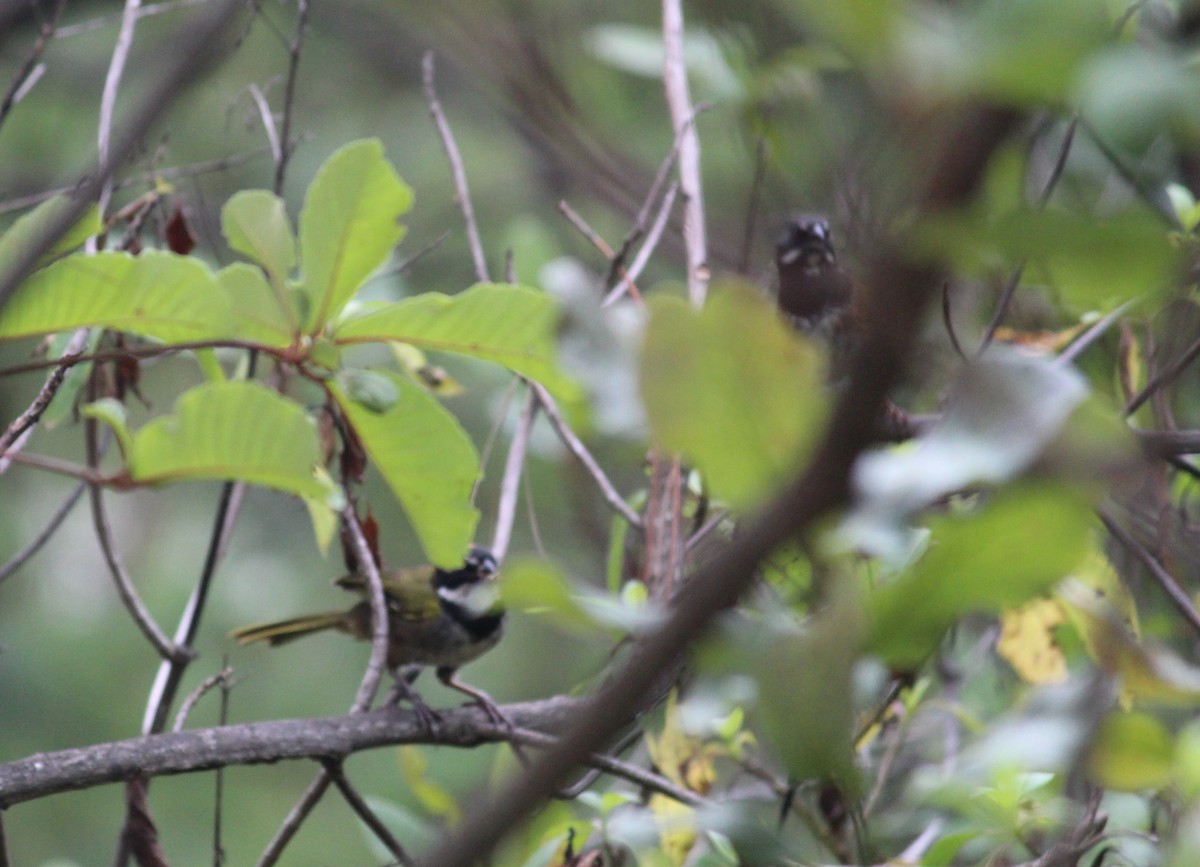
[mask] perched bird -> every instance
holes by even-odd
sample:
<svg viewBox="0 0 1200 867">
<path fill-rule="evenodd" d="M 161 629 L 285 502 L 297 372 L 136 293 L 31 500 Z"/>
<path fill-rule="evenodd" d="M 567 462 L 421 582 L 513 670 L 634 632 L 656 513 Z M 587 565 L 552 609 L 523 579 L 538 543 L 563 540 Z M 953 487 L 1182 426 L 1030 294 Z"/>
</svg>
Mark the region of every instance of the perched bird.
<svg viewBox="0 0 1200 867">
<path fill-rule="evenodd" d="M 389 629 L 388 667 L 397 675 L 397 686 L 402 696 L 408 698 L 431 731 L 435 727 L 435 716 L 409 687 L 422 666 L 435 667 L 440 682 L 473 698 L 497 724 L 510 725 L 486 692 L 457 680 L 457 669 L 495 646 L 501 638 L 505 616 L 494 579 L 499 569 L 495 557 L 483 547 L 473 546 L 460 569 L 446 570 L 430 566 L 387 570 L 382 574 Z M 243 644 L 264 640 L 274 646 L 325 630 L 337 630 L 369 642 L 373 636 L 371 603 L 365 598 L 347 610 L 302 616 L 238 629 L 230 635 Z M 353 573 L 338 580 L 338 586 L 367 597 L 366 577 Z"/>
<path fill-rule="evenodd" d="M 787 319 L 799 330 L 825 341 L 830 349 L 834 383 L 844 377 L 846 363 L 857 341 L 860 295 L 855 279 L 838 264 L 829 223 L 820 216 L 796 215 L 791 218 L 777 241 L 775 255 L 778 280 L 778 306 Z"/>
</svg>

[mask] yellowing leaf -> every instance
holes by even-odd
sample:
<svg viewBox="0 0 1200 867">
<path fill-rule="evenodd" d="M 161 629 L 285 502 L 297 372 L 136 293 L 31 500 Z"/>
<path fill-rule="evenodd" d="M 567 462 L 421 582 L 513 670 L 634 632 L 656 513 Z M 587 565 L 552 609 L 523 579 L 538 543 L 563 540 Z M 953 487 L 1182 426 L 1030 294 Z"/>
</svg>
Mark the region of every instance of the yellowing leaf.
<svg viewBox="0 0 1200 867">
<path fill-rule="evenodd" d="M 1173 769 L 1175 748 L 1171 736 L 1162 724 L 1148 714 L 1119 712 L 1111 714 L 1103 721 L 1092 744 L 1087 763 L 1089 774 L 1100 786 L 1121 791 L 1155 790 L 1164 786 L 1170 781 Z"/>
<path fill-rule="evenodd" d="M 1008 661 L 1025 682 L 1037 684 L 1059 683 L 1066 680 L 1067 672 L 1065 658 L 1055 639 L 1054 629 L 1066 619 L 1060 603 L 1053 599 L 1039 598 L 1016 608 L 1007 610 L 1001 614 L 1001 634 L 997 646 L 998 654 Z"/>
</svg>

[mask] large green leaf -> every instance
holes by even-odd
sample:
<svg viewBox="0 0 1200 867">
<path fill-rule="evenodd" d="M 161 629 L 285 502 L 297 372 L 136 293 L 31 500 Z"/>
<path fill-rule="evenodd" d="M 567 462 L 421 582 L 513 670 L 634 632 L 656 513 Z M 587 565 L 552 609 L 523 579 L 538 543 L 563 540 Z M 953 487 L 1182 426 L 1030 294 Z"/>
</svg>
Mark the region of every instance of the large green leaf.
<svg viewBox="0 0 1200 867">
<path fill-rule="evenodd" d="M 654 298 L 641 365 L 641 389 L 655 438 L 666 448 L 682 452 L 701 469 L 713 494 L 741 509 L 758 503 L 798 469 L 825 423 L 829 400 L 823 384 L 824 365 L 817 349 L 785 325 L 771 304 L 746 287 L 717 287 L 703 312 L 697 313 L 678 299 Z"/>
<path fill-rule="evenodd" d="M 498 363 L 541 383 L 557 396 L 572 399 L 578 396 L 578 386 L 563 373 L 557 363 L 555 338 L 560 318 L 559 305 L 551 296 L 530 288 L 505 284 L 479 284 L 455 296 L 427 293 L 386 306 L 347 320 L 336 327 L 333 340 L 340 344 L 382 341 L 393 341 L 411 344 L 425 349 L 452 352 Z"/>
<path fill-rule="evenodd" d="M 282 289 L 296 262 L 296 244 L 283 200 L 266 190 L 245 190 L 237 193 L 227 201 L 221 212 L 222 230 L 230 247 L 252 259 L 266 270 L 273 284 Z"/>
<path fill-rule="evenodd" d="M 435 398 L 402 377 L 388 374 L 395 386 L 397 395 L 384 412 L 377 412 L 354 400 L 343 385 L 331 380 L 330 389 L 366 449 L 369 456 L 402 505 L 430 561 L 444 567 L 461 565 L 463 554 L 473 538 L 479 514 L 470 501 L 471 492 L 480 474 L 479 457 L 470 439 L 454 417 Z"/>
<path fill-rule="evenodd" d="M 398 220 L 411 206 L 412 192 L 385 157 L 382 143 L 377 138 L 349 143 L 334 153 L 318 172 L 308 191 L 300 220 L 301 253 L 303 266 L 303 287 L 310 300 L 307 328 L 310 332 L 318 330 L 339 312 L 365 279 L 383 263 L 406 231 Z"/>
<path fill-rule="evenodd" d="M 337 490 L 324 475 L 314 472 L 323 460 L 316 427 L 301 406 L 258 383 L 241 381 L 208 384 L 184 392 L 176 403 L 173 415 L 155 418 L 135 434 L 127 461 L 132 479 L 143 484 L 196 479 L 240 480 L 330 502 L 336 501 Z"/>
<path fill-rule="evenodd" d="M 935 649 L 945 631 L 961 615 L 975 611 L 993 612 L 1019 604 L 1050 588 L 1080 563 L 1089 548 L 1089 532 L 1093 519 L 1090 507 L 1081 496 L 1062 487 L 1029 483 L 1008 488 L 976 513 L 966 516 L 942 517 L 932 521 L 927 553 L 896 581 L 873 592 L 866 600 L 869 619 L 866 649 L 881 656 L 890 666 L 901 668 L 918 664 Z"/>
<path fill-rule="evenodd" d="M 240 262 L 226 267 L 216 274 L 217 279 L 229 299 L 240 338 L 274 347 L 287 347 L 295 341 L 297 324 L 289 319 L 289 313 L 280 297 L 260 268 Z"/>
<path fill-rule="evenodd" d="M 211 271 L 199 260 L 158 251 L 147 251 L 136 258 L 125 253 L 76 254 L 53 263 L 26 280 L 0 315 L 0 338 L 29 336 L 88 326 L 99 326 L 162 340 L 168 343 L 229 338 L 236 334 L 228 298 Z"/>
</svg>

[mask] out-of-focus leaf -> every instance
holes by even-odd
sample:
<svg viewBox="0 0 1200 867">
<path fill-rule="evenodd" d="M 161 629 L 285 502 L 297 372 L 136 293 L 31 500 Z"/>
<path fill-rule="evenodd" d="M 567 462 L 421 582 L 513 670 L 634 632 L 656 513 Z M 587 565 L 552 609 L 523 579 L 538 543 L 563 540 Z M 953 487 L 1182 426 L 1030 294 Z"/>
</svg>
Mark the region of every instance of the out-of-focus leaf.
<svg viewBox="0 0 1200 867">
<path fill-rule="evenodd" d="M 184 392 L 176 402 L 173 415 L 155 418 L 136 433 L 127 461 L 133 481 L 150 484 L 201 478 L 245 481 L 332 503 L 338 500 L 338 490 L 326 475 L 313 472 L 322 459 L 315 426 L 301 406 L 258 383 L 242 381 L 207 384 Z"/>
<path fill-rule="evenodd" d="M 0 338 L 29 336 L 88 326 L 100 326 L 158 339 L 167 343 L 228 338 L 235 334 L 229 299 L 210 270 L 197 259 L 148 250 L 136 258 L 125 253 L 76 254 L 60 260 L 35 273 L 23 283 L 0 314 Z"/>
<path fill-rule="evenodd" d="M 739 508 L 750 508 L 772 493 L 798 469 L 824 426 L 828 410 L 828 395 L 823 385 L 824 365 L 817 349 L 786 326 L 772 306 L 745 286 L 716 287 L 703 311 L 698 313 L 679 300 L 657 297 L 650 302 L 651 314 L 642 357 L 641 388 L 655 439 L 667 449 L 681 451 L 698 466 L 713 494 Z"/>
<path fill-rule="evenodd" d="M 593 26 L 585 37 L 585 45 L 592 54 L 614 68 L 643 77 L 662 79 L 664 64 L 663 38 L 660 30 L 635 25 L 610 23 Z M 706 32 L 692 31 L 684 35 L 684 62 L 691 76 L 708 94 L 728 98 L 736 96 L 739 92 L 736 76 L 726 61 L 720 43 Z"/>
<path fill-rule="evenodd" d="M 413 381 L 440 397 L 451 397 L 463 394 L 465 390 L 461 384 L 440 367 L 431 363 L 423 351 L 409 344 L 392 342 L 390 346 L 393 356 Z"/>
<path fill-rule="evenodd" d="M 1060 683 L 1067 678 L 1066 660 L 1054 637 L 1054 628 L 1065 622 L 1066 617 L 1059 602 L 1053 599 L 1039 598 L 1005 611 L 1001 614 L 1001 634 L 997 644 L 997 651 L 1017 672 L 1026 682 L 1035 684 Z"/>
<path fill-rule="evenodd" d="M 56 196 L 42 203 L 16 220 L 0 238 L 0 274 L 7 274 L 17 259 L 35 239 L 73 205 L 67 196 Z M 89 237 L 98 233 L 102 227 L 98 209 L 94 204 L 88 207 L 80 218 L 63 236 L 59 238 L 39 261 L 39 266 L 79 246 Z"/>
<path fill-rule="evenodd" d="M 368 795 L 366 800 L 370 809 L 391 832 L 396 839 L 403 840 L 406 847 L 410 847 L 414 851 L 422 851 L 433 845 L 438 839 L 440 831 L 431 823 L 419 817 L 412 811 L 396 802 Z M 367 846 L 373 852 L 373 862 L 383 864 L 394 860 L 394 854 L 384 846 L 375 832 L 363 823 L 359 823 Z"/>
<path fill-rule="evenodd" d="M 292 229 L 283 200 L 266 190 L 243 190 L 232 196 L 221 210 L 221 227 L 229 246 L 262 266 L 276 285 L 282 288 L 296 263 L 296 247 Z"/>
<path fill-rule="evenodd" d="M 933 430 L 903 447 L 868 453 L 860 459 L 853 475 L 859 503 L 847 520 L 842 534 L 852 538 L 857 547 L 884 552 L 904 545 L 904 538 L 894 538 L 911 514 L 946 495 L 980 483 L 993 484 L 1007 481 L 1026 469 L 1054 437 L 1087 394 L 1086 380 L 1074 370 L 1047 359 L 998 348 L 966 367 L 954 385 L 941 420 Z"/>
<path fill-rule="evenodd" d="M 888 0 L 847 0 L 837 3 L 829 3 L 818 0 L 802 0 L 783 9 L 793 9 L 796 20 L 807 30 L 814 30 L 841 50 L 854 57 L 869 60 L 885 54 L 893 43 L 899 22 L 900 6 Z"/>
<path fill-rule="evenodd" d="M 1174 781 L 1185 801 L 1194 802 L 1200 794 L 1200 721 L 1194 719 L 1183 725 L 1176 738 L 1173 772 Z"/>
<path fill-rule="evenodd" d="M 1180 259 L 1180 251 L 1171 245 L 1166 227 L 1149 210 L 1128 210 L 1104 219 L 1058 210 L 1019 210 L 996 216 L 976 211 L 928 221 L 922 234 L 926 246 L 952 262 L 959 271 L 981 274 L 998 269 L 1008 270 L 1025 261 L 1025 282 L 1043 282 L 1055 289 L 1070 309 L 1081 312 L 1112 306 L 1139 295 L 1159 292 L 1171 285 Z"/>
<path fill-rule="evenodd" d="M 1200 110 L 1200 78 L 1185 54 L 1174 54 L 1139 44 L 1127 44 L 1111 47 L 1091 60 L 1082 71 L 1075 92 L 1075 102 L 1095 134 L 1111 145 L 1132 151 L 1142 151 L 1166 128 L 1193 135 L 1200 131 L 1196 118 Z"/>
<path fill-rule="evenodd" d="M 435 398 L 402 377 L 389 375 L 399 394 L 394 403 L 383 413 L 372 412 L 353 399 L 333 380 L 328 385 L 373 462 L 404 509 L 431 563 L 447 568 L 460 566 L 464 552 L 472 540 L 479 513 L 470 503 L 470 494 L 480 472 L 477 452 L 461 425 Z"/>
<path fill-rule="evenodd" d="M 1087 549 L 1092 516 L 1088 502 L 1074 492 L 1055 486 L 1030 483 L 1006 488 L 977 512 L 967 516 L 941 517 L 931 521 L 931 538 L 925 555 L 902 577 L 867 596 L 868 625 L 866 647 L 893 667 L 906 668 L 917 664 L 935 649 L 946 629 L 960 616 L 971 611 L 994 611 L 1017 605 L 1050 588 L 1079 564 Z"/>
<path fill-rule="evenodd" d="M 384 262 L 406 231 L 398 218 L 409 210 L 414 195 L 385 157 L 382 143 L 377 138 L 348 143 L 334 153 L 319 170 L 308 190 L 300 219 L 302 286 L 310 301 L 307 329 L 310 333 L 318 330 L 337 315 L 367 277 Z"/>
<path fill-rule="evenodd" d="M 1138 642 L 1129 626 L 1115 608 L 1082 582 L 1073 579 L 1063 583 L 1058 590 L 1091 653 L 1104 670 L 1119 678 L 1122 690 L 1131 697 L 1140 701 L 1193 707 L 1200 697 L 1200 668 L 1184 660 L 1167 649 Z"/>
<path fill-rule="evenodd" d="M 454 796 L 428 776 L 428 763 L 422 750 L 413 746 L 400 746 L 396 753 L 401 772 L 408 789 L 417 799 L 426 812 L 445 819 L 452 824 L 457 823 L 461 816 L 458 804 Z"/>
<path fill-rule="evenodd" d="M 1088 768 L 1091 778 L 1102 787 L 1123 791 L 1155 790 L 1165 786 L 1171 779 L 1174 761 L 1174 745 L 1170 734 L 1162 724 L 1147 714 L 1135 712 L 1120 712 L 1111 714 L 1101 723 L 1088 757 Z"/>
<path fill-rule="evenodd" d="M 552 563 L 539 559 L 520 557 L 507 562 L 503 570 L 502 593 L 507 608 L 547 613 L 554 623 L 569 631 L 587 634 L 595 634 L 597 630 L 596 622 L 578 603 L 574 589 L 570 587 L 568 580 Z"/>
<path fill-rule="evenodd" d="M 478 284 L 455 296 L 426 293 L 347 319 L 336 326 L 333 339 L 340 345 L 368 342 L 403 342 L 423 349 L 451 352 L 497 363 L 541 383 L 555 395 L 571 400 L 579 396 L 578 386 L 561 371 L 556 360 L 555 337 L 560 309 L 552 297 L 530 288 L 504 284 Z"/>
<path fill-rule="evenodd" d="M 984 96 L 1007 104 L 1025 105 L 1061 102 L 1071 91 L 1083 66 L 1096 50 L 1110 41 L 1110 25 L 1103 5 L 1086 0 L 995 0 L 972 5 L 935 7 L 905 17 L 897 43 L 899 64 L 915 85 L 931 97 Z"/>
<path fill-rule="evenodd" d="M 133 453 L 133 433 L 128 427 L 126 410 L 123 404 L 113 398 L 102 398 L 83 407 L 81 413 L 84 417 L 96 419 L 104 422 L 112 429 L 122 453 L 126 458 Z"/>
</svg>

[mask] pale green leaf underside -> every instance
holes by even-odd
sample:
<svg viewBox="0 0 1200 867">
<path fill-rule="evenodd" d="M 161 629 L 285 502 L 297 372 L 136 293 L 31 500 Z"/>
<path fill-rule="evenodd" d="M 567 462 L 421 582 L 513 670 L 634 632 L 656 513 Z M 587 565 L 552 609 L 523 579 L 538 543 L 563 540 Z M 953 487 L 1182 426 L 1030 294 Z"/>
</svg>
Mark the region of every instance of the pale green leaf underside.
<svg viewBox="0 0 1200 867">
<path fill-rule="evenodd" d="M 579 388 L 558 366 L 555 340 L 560 318 L 559 305 L 551 296 L 531 288 L 506 284 L 478 284 L 455 296 L 427 293 L 395 303 L 351 319 L 338 326 L 333 335 L 335 342 L 342 344 L 377 341 L 392 341 L 410 344 L 424 349 L 457 353 L 500 364 L 545 386 L 555 395 L 569 400 L 578 397 Z"/>
<path fill-rule="evenodd" d="M 397 220 L 412 206 L 412 192 L 385 157 L 382 143 L 377 138 L 350 143 L 334 153 L 318 172 L 308 191 L 300 219 L 301 252 L 303 265 L 303 287 L 310 300 L 307 330 L 314 331 L 339 313 L 364 280 L 385 261 L 406 230 Z"/>
<path fill-rule="evenodd" d="M 273 347 L 285 347 L 294 343 L 296 328 L 289 320 L 281 301 L 260 268 L 244 263 L 235 263 L 219 271 L 216 278 L 229 299 L 230 305 L 236 316 L 238 333 L 241 338 Z"/>
<path fill-rule="evenodd" d="M 136 258 L 125 253 L 108 252 L 92 255 L 76 254 L 53 263 L 26 280 L 0 315 L 0 338 L 24 337 L 88 326 L 99 326 L 162 340 L 167 343 L 229 338 L 235 331 L 229 300 L 210 270 L 198 260 L 158 251 L 147 251 Z"/>
<path fill-rule="evenodd" d="M 697 313 L 678 299 L 659 298 L 651 302 L 651 317 L 646 336 L 640 375 L 644 404 L 656 440 L 667 449 L 682 452 L 700 468 L 712 493 L 738 508 L 752 507 L 797 471 L 824 424 L 829 400 L 823 385 L 823 363 L 816 348 L 791 331 L 766 301 L 746 288 L 728 288 L 715 292 L 703 312 Z"/>
<path fill-rule="evenodd" d="M 135 434 L 128 465 L 134 482 L 155 483 L 193 479 L 240 480 L 307 497 L 330 500 L 337 492 L 328 480 L 313 473 L 322 458 L 316 428 L 301 406 L 260 384 L 244 381 L 209 384 L 186 391 L 177 401 L 173 415 L 156 418 Z"/>
<path fill-rule="evenodd" d="M 479 515 L 470 502 L 471 491 L 480 474 L 478 455 L 471 441 L 456 419 L 434 398 L 404 378 L 390 374 L 399 395 L 386 411 L 378 414 L 353 400 L 331 380 L 330 389 L 360 438 L 370 458 L 403 507 L 430 561 L 444 567 L 459 566 L 473 536 Z"/>
<path fill-rule="evenodd" d="M 221 210 L 222 231 L 230 247 L 263 266 L 277 285 L 282 286 L 296 264 L 296 246 L 291 226 L 283 200 L 266 190 L 247 190 L 236 193 Z"/>
<path fill-rule="evenodd" d="M 66 196 L 55 196 L 41 204 L 15 221 L 0 239 L 0 273 L 7 273 L 18 257 L 32 243 L 73 204 Z M 87 238 L 100 230 L 101 222 L 97 206 L 90 205 L 79 220 L 60 238 L 54 243 L 48 253 L 43 257 L 44 261 L 80 246 Z"/>
</svg>

